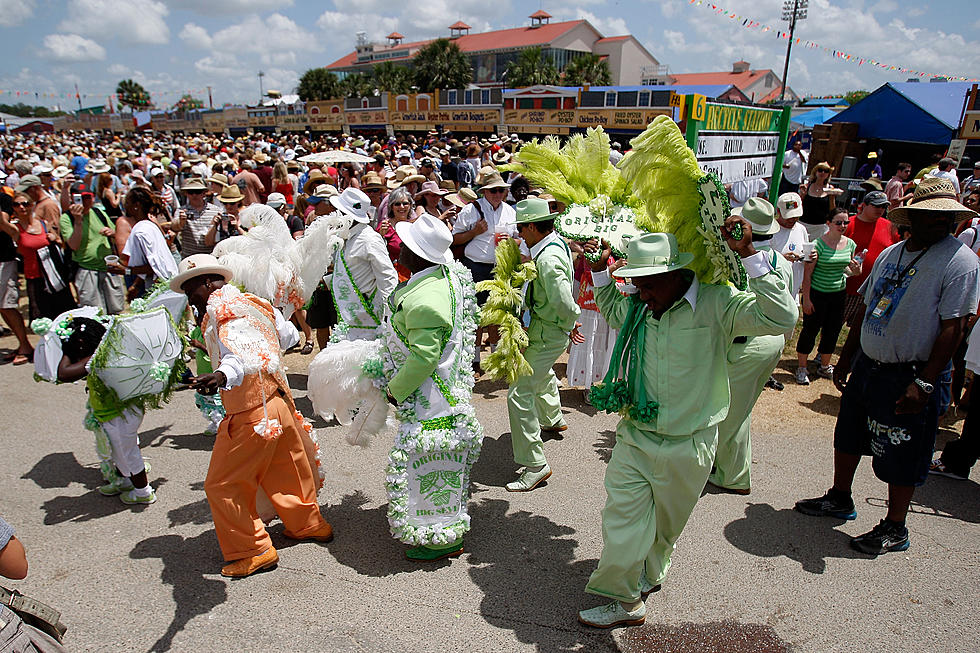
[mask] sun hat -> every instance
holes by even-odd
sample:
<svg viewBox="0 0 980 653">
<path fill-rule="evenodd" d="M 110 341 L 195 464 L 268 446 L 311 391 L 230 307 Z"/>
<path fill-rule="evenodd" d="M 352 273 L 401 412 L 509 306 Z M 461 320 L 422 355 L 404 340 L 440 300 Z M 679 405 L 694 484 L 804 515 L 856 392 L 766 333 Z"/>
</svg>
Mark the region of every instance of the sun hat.
<svg viewBox="0 0 980 653">
<path fill-rule="evenodd" d="M 492 155 L 492 160 L 496 163 L 500 164 L 504 164 L 508 163 L 511 157 L 506 151 L 501 150 Z"/>
<path fill-rule="evenodd" d="M 236 184 L 231 184 L 231 185 L 224 187 L 218 197 L 218 201 L 224 204 L 229 204 L 243 201 L 245 197 L 241 192 Z"/>
<path fill-rule="evenodd" d="M 42 183 L 37 175 L 29 174 L 21 178 L 19 182 L 15 188 L 15 192 L 23 192 L 32 187 L 38 186 L 38 187 L 42 186 Z"/>
<path fill-rule="evenodd" d="M 320 168 L 315 168 L 308 174 L 308 179 L 304 185 L 303 189 L 306 194 L 313 194 L 314 189 L 328 181 L 327 175 Z"/>
<path fill-rule="evenodd" d="M 100 174 L 108 172 L 111 170 L 110 166 L 103 160 L 97 160 L 86 165 L 86 170 L 93 174 Z"/>
<path fill-rule="evenodd" d="M 281 193 L 270 193 L 265 204 L 276 209 L 280 208 L 286 204 L 286 200 L 285 196 Z"/>
<path fill-rule="evenodd" d="M 912 198 L 907 204 L 890 210 L 889 218 L 894 224 L 906 226 L 910 224 L 909 217 L 911 211 L 935 211 L 948 213 L 950 218 L 958 221 L 975 217 L 977 213 L 957 201 L 957 194 L 951 181 L 944 178 L 935 178 L 925 177 L 916 187 Z"/>
<path fill-rule="evenodd" d="M 411 158 L 411 154 L 410 153 L 407 149 L 402 149 L 397 152 L 396 158 Z"/>
<path fill-rule="evenodd" d="M 339 194 L 329 198 L 330 203 L 340 212 L 352 218 L 357 222 L 362 223 L 367 223 L 370 219 L 367 209 L 371 205 L 370 198 L 360 190 L 355 188 L 349 187 Z"/>
<path fill-rule="evenodd" d="M 264 152 L 260 150 L 254 154 L 253 159 L 257 164 L 265 163 L 269 158 Z"/>
<path fill-rule="evenodd" d="M 55 179 L 61 179 L 67 176 L 72 171 L 68 167 L 64 165 L 60 165 L 52 171 L 52 177 Z"/>
<path fill-rule="evenodd" d="M 510 185 L 504 181 L 499 173 L 495 172 L 485 176 L 483 182 L 484 182 L 481 186 L 481 190 L 486 190 L 494 188 L 510 188 Z"/>
<path fill-rule="evenodd" d="M 206 191 L 207 188 L 202 179 L 197 177 L 193 177 L 188 179 L 181 185 L 180 190 L 183 191 L 193 190 Z"/>
<path fill-rule="evenodd" d="M 384 189 L 386 188 L 385 184 L 379 175 L 373 172 L 370 172 L 363 175 L 360 181 L 362 190 L 373 189 Z"/>
<path fill-rule="evenodd" d="M 865 194 L 862 203 L 877 207 L 887 207 L 891 205 L 885 193 L 879 190 L 874 190 Z"/>
<path fill-rule="evenodd" d="M 437 183 L 432 181 L 425 181 L 418 192 L 414 195 L 414 199 L 418 199 L 425 194 L 433 194 L 441 197 L 447 195 L 448 191 L 441 189 Z"/>
<path fill-rule="evenodd" d="M 459 197 L 466 203 L 471 203 L 477 201 L 478 198 L 475 192 L 471 189 L 467 187 L 459 189 L 458 193 Z"/>
<path fill-rule="evenodd" d="M 799 194 L 795 192 L 788 192 L 779 196 L 777 200 L 776 207 L 783 219 L 788 219 L 799 218 L 803 215 L 802 200 Z"/>
<path fill-rule="evenodd" d="M 209 183 L 215 183 L 225 187 L 230 184 L 229 178 L 225 174 L 221 173 L 215 173 L 205 180 L 205 181 Z"/>
<path fill-rule="evenodd" d="M 469 203 L 462 199 L 458 193 L 452 193 L 446 195 L 444 199 L 451 204 L 461 209 L 465 207 Z"/>
<path fill-rule="evenodd" d="M 455 192 L 456 188 L 455 182 L 448 180 L 441 180 L 438 184 L 440 188 L 449 192 Z"/>
<path fill-rule="evenodd" d="M 764 236 L 770 236 L 779 232 L 780 226 L 774 219 L 775 210 L 772 204 L 763 198 L 751 197 L 746 200 L 743 206 L 732 209 L 731 214 L 735 216 L 741 216 L 748 222 L 751 227 L 753 235 Z"/>
<path fill-rule="evenodd" d="M 314 205 L 325 199 L 329 199 L 340 194 L 332 184 L 320 184 L 306 199 L 307 202 Z"/>
<path fill-rule="evenodd" d="M 694 260 L 694 254 L 678 251 L 676 237 L 669 233 L 647 233 L 630 240 L 627 246 L 627 265 L 612 272 L 612 275 L 618 278 L 629 278 L 655 275 L 686 267 Z"/>
<path fill-rule="evenodd" d="M 453 239 L 451 231 L 441 220 L 427 213 L 423 214 L 413 222 L 403 221 L 396 224 L 395 229 L 397 234 L 404 244 L 414 253 L 426 260 L 436 264 L 449 264 L 454 260 L 450 249 Z"/>
<path fill-rule="evenodd" d="M 37 165 L 33 167 L 32 173 L 39 176 L 43 174 L 51 174 L 53 171 L 53 166 L 48 164 L 42 163 Z"/>
<path fill-rule="evenodd" d="M 156 176 L 165 174 L 165 172 L 163 168 L 157 167 L 156 168 L 152 168 L 149 173 L 149 177 L 156 177 Z"/>
<path fill-rule="evenodd" d="M 873 176 L 868 179 L 860 181 L 860 187 L 866 191 L 882 191 L 883 188 L 881 184 L 881 180 L 877 177 Z"/>
<path fill-rule="evenodd" d="M 548 220 L 553 218 L 558 214 L 551 212 L 549 202 L 534 197 L 530 197 L 520 201 L 515 205 L 516 215 L 515 224 L 522 224 Z"/>
<path fill-rule="evenodd" d="M 825 170 L 832 173 L 834 169 L 827 161 L 817 163 L 814 167 L 814 171 L 821 170 Z"/>
<path fill-rule="evenodd" d="M 226 282 L 230 282 L 233 274 L 229 268 L 220 264 L 217 258 L 210 254 L 194 254 L 181 260 L 178 266 L 178 274 L 169 281 L 170 289 L 176 292 L 183 293 L 183 284 L 195 277 L 206 275 L 221 275 Z"/>
</svg>

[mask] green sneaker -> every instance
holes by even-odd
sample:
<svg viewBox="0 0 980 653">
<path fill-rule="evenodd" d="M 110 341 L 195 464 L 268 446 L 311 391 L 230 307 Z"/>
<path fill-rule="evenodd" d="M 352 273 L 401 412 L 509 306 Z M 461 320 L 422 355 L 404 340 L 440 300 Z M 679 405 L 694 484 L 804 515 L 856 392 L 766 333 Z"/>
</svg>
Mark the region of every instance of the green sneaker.
<svg viewBox="0 0 980 653">
<path fill-rule="evenodd" d="M 405 554 L 407 559 L 421 561 L 434 561 L 449 557 L 456 557 L 463 553 L 463 542 L 461 538 L 457 543 L 443 547 L 418 546 L 407 550 Z"/>
<path fill-rule="evenodd" d="M 149 496 L 141 496 L 137 495 L 135 489 L 124 492 L 120 495 L 120 498 L 123 503 L 128 505 L 151 504 L 156 501 L 156 496 L 151 487 Z"/>
<path fill-rule="evenodd" d="M 103 496 L 114 496 L 134 488 L 131 481 L 128 477 L 119 477 L 114 481 L 99 487 L 98 490 Z"/>
</svg>

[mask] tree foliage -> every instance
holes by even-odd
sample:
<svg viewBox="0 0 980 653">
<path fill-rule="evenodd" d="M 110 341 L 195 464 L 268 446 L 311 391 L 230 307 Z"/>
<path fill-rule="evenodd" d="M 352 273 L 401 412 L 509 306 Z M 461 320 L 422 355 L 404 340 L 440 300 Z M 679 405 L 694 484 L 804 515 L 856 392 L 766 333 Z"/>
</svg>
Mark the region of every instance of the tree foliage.
<svg viewBox="0 0 980 653">
<path fill-rule="evenodd" d="M 844 98 L 848 105 L 853 105 L 864 98 L 870 94 L 870 92 L 866 90 L 853 90 L 855 91 L 850 91 L 844 94 Z"/>
<path fill-rule="evenodd" d="M 552 60 L 544 55 L 540 47 L 533 47 L 522 51 L 516 60 L 509 64 L 506 74 L 507 85 L 512 88 L 517 88 L 537 85 L 556 84 L 559 80 L 559 73 Z"/>
<path fill-rule="evenodd" d="M 378 92 L 389 92 L 399 94 L 409 93 L 415 84 L 414 74 L 412 70 L 403 66 L 397 66 L 391 62 L 384 62 L 373 67 L 371 77 Z"/>
<path fill-rule="evenodd" d="M 119 104 L 128 106 L 134 109 L 143 109 L 152 107 L 150 95 L 143 86 L 131 79 L 123 79 L 117 85 L 116 90 L 117 100 Z"/>
<path fill-rule="evenodd" d="M 431 92 L 437 89 L 445 89 L 464 88 L 472 82 L 473 78 L 472 67 L 468 58 L 462 52 L 456 44 L 447 39 L 443 38 L 434 41 L 420 49 L 416 54 L 413 61 L 415 69 L 415 84 L 421 92 Z"/>
<path fill-rule="evenodd" d="M 306 70 L 300 78 L 296 91 L 302 101 L 313 101 L 337 98 L 340 93 L 338 78 L 334 73 L 323 68 L 315 68 Z"/>
<path fill-rule="evenodd" d="M 0 104 L 0 113 L 4 113 L 20 117 L 34 117 L 41 118 L 65 115 L 64 111 L 55 111 L 43 106 L 32 106 L 22 103 L 18 103 L 13 105 L 5 104 Z"/>
<path fill-rule="evenodd" d="M 565 68 L 562 75 L 562 85 L 567 86 L 606 86 L 612 84 L 612 76 L 607 61 L 594 54 L 584 54 L 573 59 Z"/>
<path fill-rule="evenodd" d="M 346 97 L 364 97 L 374 94 L 375 86 L 371 77 L 360 73 L 352 73 L 347 75 L 344 79 L 340 81 L 338 86 L 339 96 Z"/>
</svg>

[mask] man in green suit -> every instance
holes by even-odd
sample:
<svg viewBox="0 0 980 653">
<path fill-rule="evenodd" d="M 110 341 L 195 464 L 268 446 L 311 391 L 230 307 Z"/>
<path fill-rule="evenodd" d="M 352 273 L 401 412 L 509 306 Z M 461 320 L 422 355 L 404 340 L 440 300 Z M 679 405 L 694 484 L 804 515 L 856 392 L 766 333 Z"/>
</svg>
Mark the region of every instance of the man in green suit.
<svg viewBox="0 0 980 653">
<path fill-rule="evenodd" d="M 735 336 L 782 335 L 797 321 L 797 309 L 786 282 L 775 273 L 768 253 L 755 251 L 750 224 L 742 218 L 731 216 L 723 226 L 728 246 L 742 257 L 751 292 L 741 292 L 730 286 L 700 283 L 689 268 L 694 255 L 679 252 L 673 234 L 649 233 L 630 240 L 626 265 L 611 274 L 629 279 L 638 291 L 628 299 L 618 291 L 605 267 L 610 253 L 606 246 L 591 269 L 597 304 L 611 327 L 620 330 L 607 383 L 592 388 L 593 405 L 624 415 L 617 426 L 616 440 L 605 476 L 607 501 L 602 513 L 603 550 L 597 568 L 588 581 L 586 592 L 613 599 L 611 603 L 579 612 L 579 621 L 598 628 L 642 624 L 647 610 L 642 600 L 662 583 L 669 568 L 674 547 L 704 488 L 715 455 L 719 424 L 729 411 L 728 350 Z M 741 224 L 742 237 L 736 241 L 730 234 Z M 588 242 L 586 252 L 600 251 L 594 241 Z"/>
<path fill-rule="evenodd" d="M 508 393 L 508 410 L 515 463 L 524 467 L 517 480 L 507 484 L 506 489 L 512 492 L 529 492 L 552 474 L 543 452 L 542 432 L 559 432 L 567 429 L 561 410 L 557 379 L 552 369 L 557 359 L 566 348 L 580 310 L 573 294 L 573 275 L 570 248 L 554 231 L 555 213 L 550 212 L 548 202 L 537 198 L 529 198 L 516 203 L 516 219 L 518 232 L 529 248 L 537 269 L 537 277 L 528 287 L 525 303 L 531 314 L 528 336 L 529 342 L 524 355 L 532 369 L 532 374 L 518 378 L 510 387 Z"/>
<path fill-rule="evenodd" d="M 718 426 L 718 444 L 714 467 L 708 479 L 709 483 L 730 493 L 748 495 L 751 489 L 751 412 L 773 370 L 780 359 L 785 343 L 785 335 L 760 335 L 751 337 L 737 336 L 728 350 L 728 366 L 730 395 L 730 405 L 727 417 Z M 790 289 L 794 288 L 792 264 L 783 257 L 773 252 L 770 246 L 772 236 L 780 231 L 780 225 L 774 220 L 775 209 L 766 199 L 751 197 L 740 207 L 733 209 L 732 214 L 742 216 L 751 225 L 753 244 L 758 251 L 766 252 L 776 272 Z"/>
</svg>

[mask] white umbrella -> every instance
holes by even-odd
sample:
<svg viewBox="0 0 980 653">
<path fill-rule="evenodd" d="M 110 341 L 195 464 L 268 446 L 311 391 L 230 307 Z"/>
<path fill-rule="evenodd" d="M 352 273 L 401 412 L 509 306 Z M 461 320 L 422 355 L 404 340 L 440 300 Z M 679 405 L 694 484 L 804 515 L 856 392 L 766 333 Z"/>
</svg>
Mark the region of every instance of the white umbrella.
<svg viewBox="0 0 980 653">
<path fill-rule="evenodd" d="M 167 389 L 171 372 L 182 351 L 182 344 L 166 308 L 161 307 L 145 312 L 116 316 L 91 361 L 91 370 L 123 401 L 145 395 L 159 395 Z"/>
<path fill-rule="evenodd" d="M 314 153 L 298 158 L 299 161 L 307 163 L 327 163 L 332 164 L 348 162 L 357 163 L 364 163 L 373 162 L 373 158 L 355 152 L 340 150 L 331 150 L 327 151 Z"/>
<path fill-rule="evenodd" d="M 57 316 L 55 320 L 41 319 L 34 320 L 31 324 L 32 329 L 41 336 L 35 347 L 34 360 L 36 374 L 45 381 L 56 382 L 58 378 L 58 368 L 63 356 L 61 336 L 57 333 L 58 324 L 70 317 L 75 318 L 84 317 L 94 319 L 101 313 L 97 307 L 85 306 L 67 311 Z"/>
</svg>

